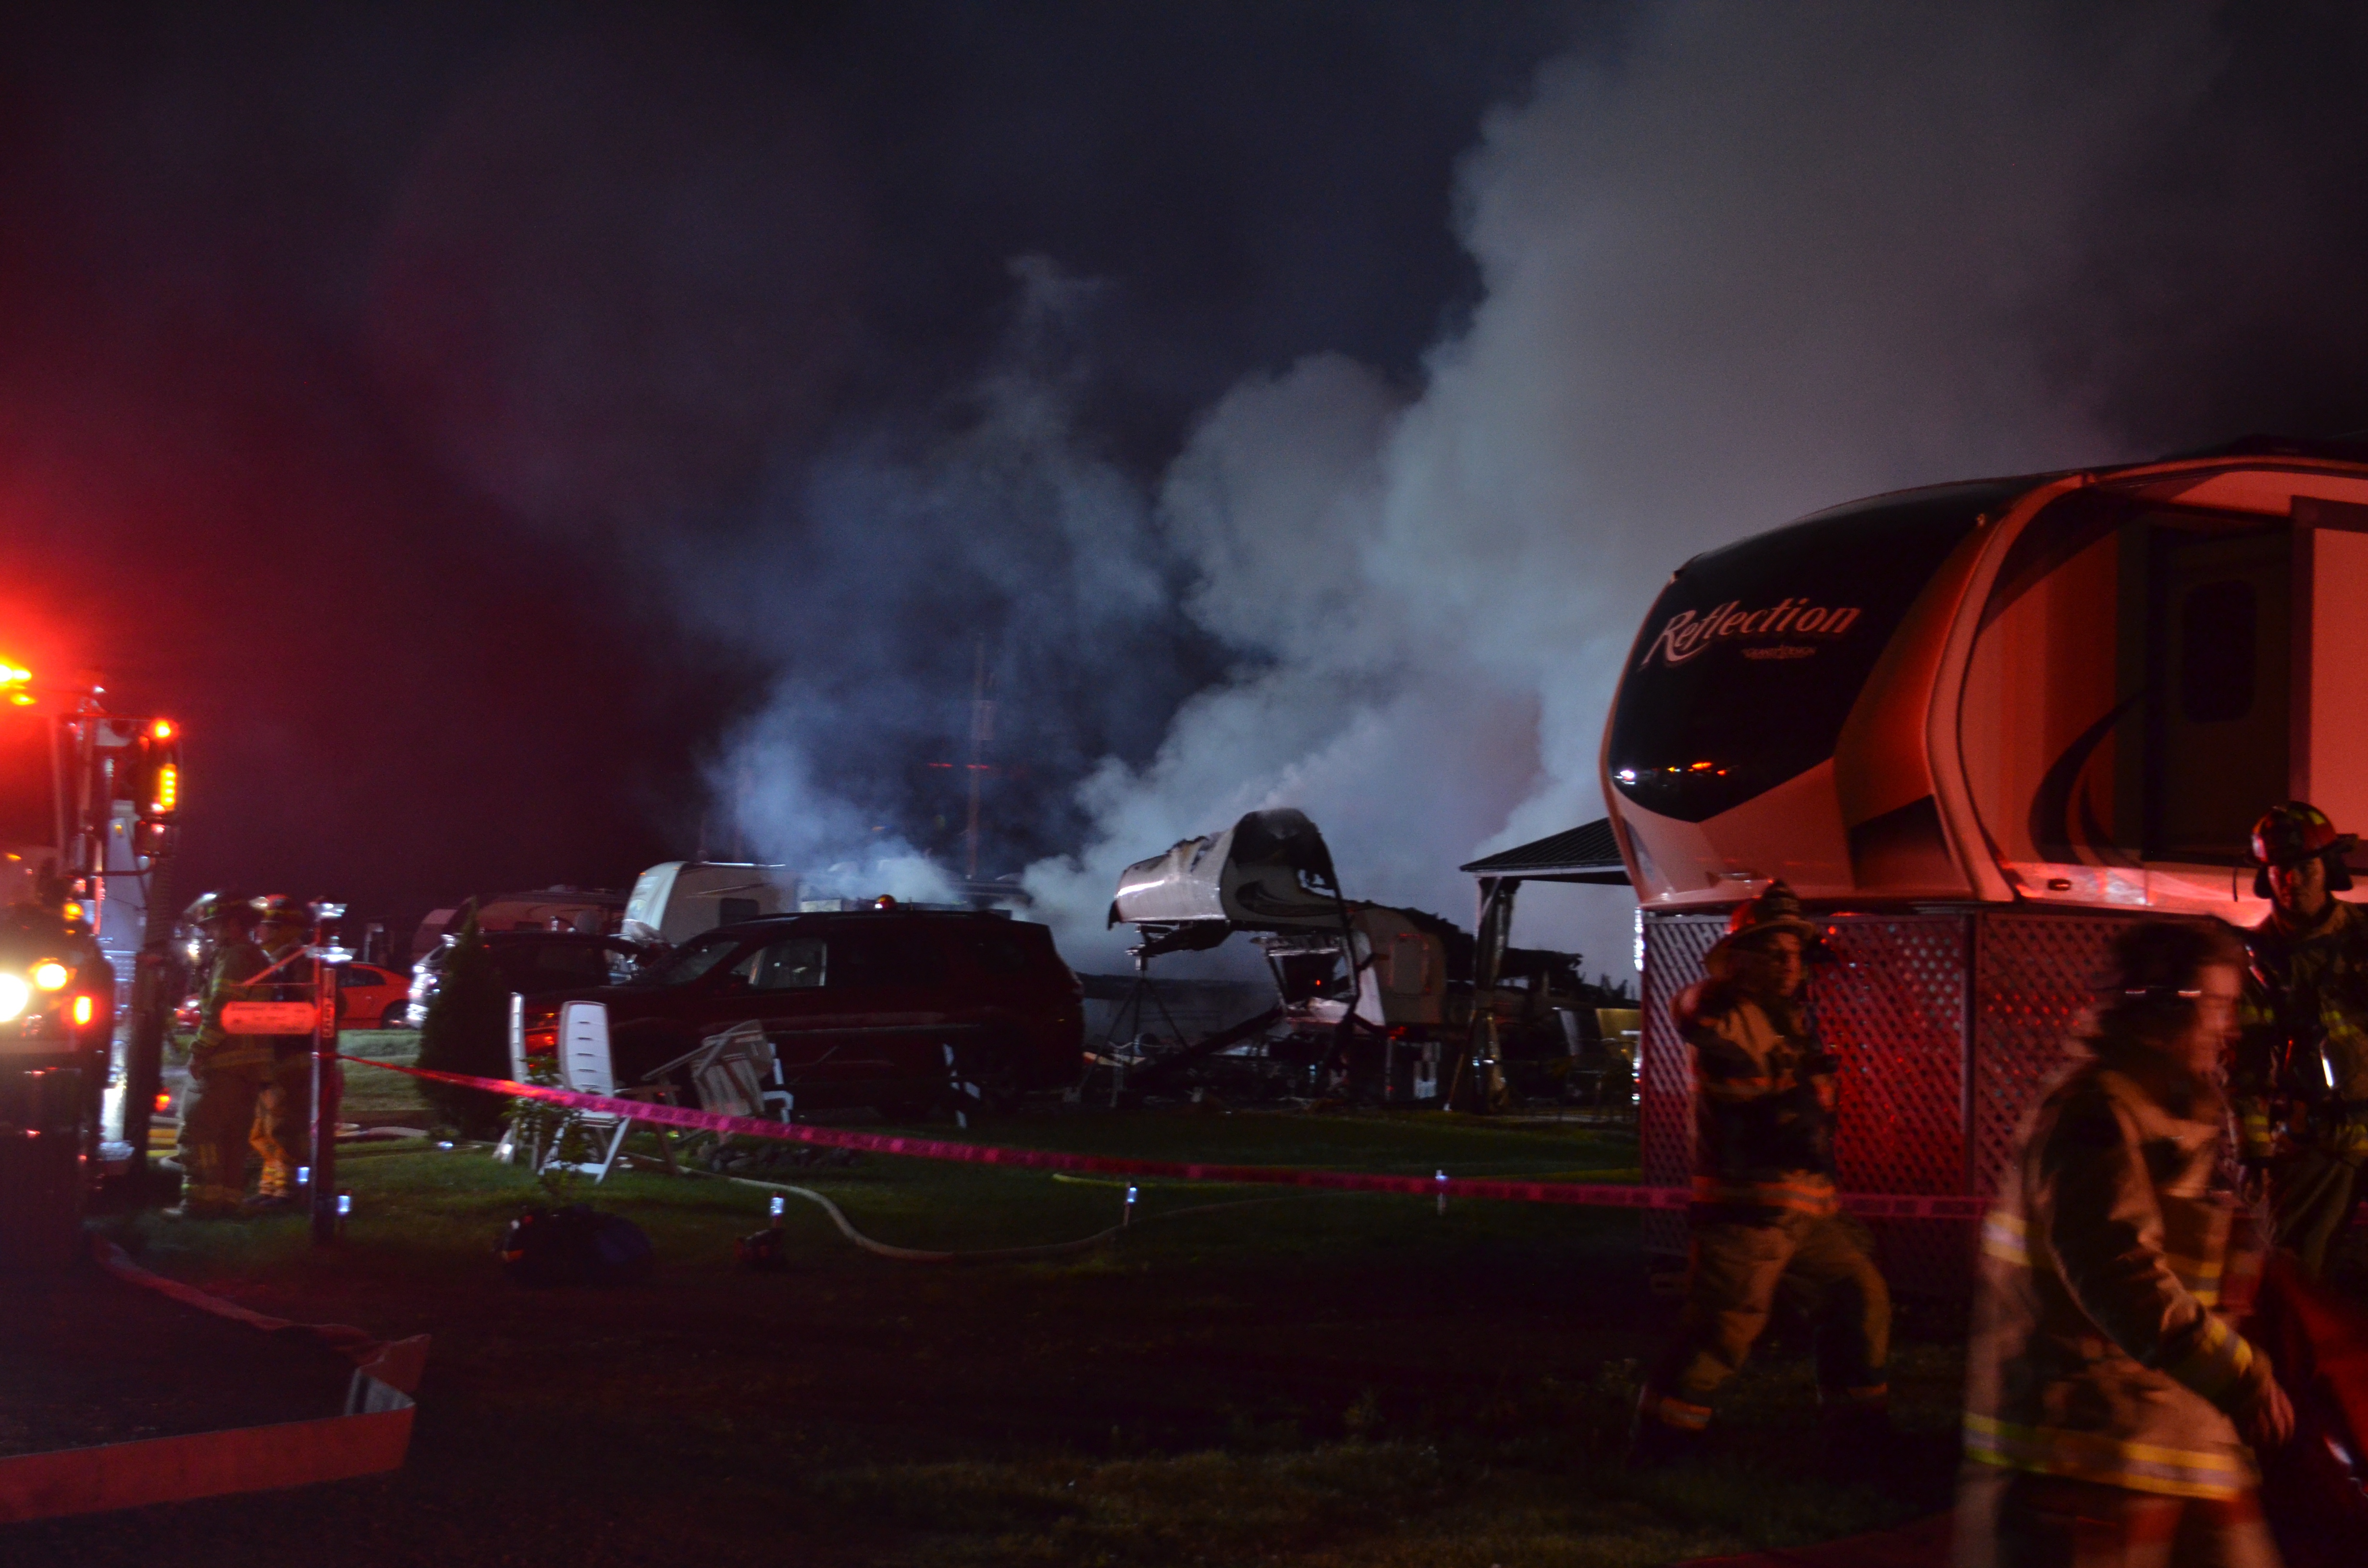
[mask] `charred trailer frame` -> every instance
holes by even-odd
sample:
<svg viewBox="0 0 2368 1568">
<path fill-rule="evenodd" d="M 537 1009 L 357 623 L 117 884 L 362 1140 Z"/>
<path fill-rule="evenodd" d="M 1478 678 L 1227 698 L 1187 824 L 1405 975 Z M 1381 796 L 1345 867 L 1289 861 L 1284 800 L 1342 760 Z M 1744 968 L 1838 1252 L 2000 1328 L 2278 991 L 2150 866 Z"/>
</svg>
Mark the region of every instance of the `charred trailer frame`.
<svg viewBox="0 0 2368 1568">
<path fill-rule="evenodd" d="M 1137 1085 L 1265 1033 L 1304 1047 L 1276 1053 L 1317 1074 L 1333 1065 L 1351 1093 L 1384 1100 L 1417 1102 L 1436 1097 L 1458 1053 L 1450 1038 L 1461 1031 L 1449 976 L 1463 933 L 1431 915 L 1345 898 L 1326 845 L 1313 822 L 1294 808 L 1250 812 L 1223 832 L 1185 840 L 1123 870 L 1107 922 L 1136 926 L 1136 989 L 1117 1017 L 1141 1017 L 1149 988 L 1147 962 L 1158 954 L 1212 949 L 1239 931 L 1258 940 L 1277 988 L 1278 1008 L 1185 1049 L 1134 1076 Z"/>
<path fill-rule="evenodd" d="M 1528 881 L 1627 886 L 1631 881 L 1608 820 L 1600 820 L 1464 864 L 1459 869 L 1478 878 L 1475 949 L 1472 968 L 1474 998 L 1467 1047 L 1455 1076 L 1449 1102 L 1474 1110 L 1486 1111 L 1505 1087 L 1504 983 L 1520 965 L 1510 937 L 1520 889 Z M 1599 1009 L 1590 1043 L 1600 1053 L 1606 1044 Z"/>
<path fill-rule="evenodd" d="M 1611 824 L 1638 898 L 1644 985 L 1642 1161 L 1647 1183 L 1682 1186 L 1691 1175 L 1691 1069 L 1668 1015 L 1736 902 L 1781 877 L 1823 915 L 1837 958 L 1811 981 L 1818 1026 L 1844 1060 L 1839 1173 L 1845 1191 L 1987 1195 L 2036 1090 L 2059 1068 L 2115 932 L 2141 915 L 2211 915 L 2249 926 L 2262 915 L 2243 847 L 2251 819 L 2279 800 L 2310 799 L 2344 824 L 2368 819 L 2368 649 L 2350 617 L 2368 597 L 2368 446 L 2253 438 L 2211 453 L 2114 468 L 1934 487 L 1843 506 L 1693 559 L 1671 577 L 1641 628 L 1612 703 L 1601 763 Z M 1895 1282 L 1909 1291 L 1958 1292 L 1970 1279 L 1969 1222 L 1879 1220 Z M 1683 1223 L 1674 1214 L 1649 1221 L 1648 1244 L 1679 1251 Z"/>
</svg>

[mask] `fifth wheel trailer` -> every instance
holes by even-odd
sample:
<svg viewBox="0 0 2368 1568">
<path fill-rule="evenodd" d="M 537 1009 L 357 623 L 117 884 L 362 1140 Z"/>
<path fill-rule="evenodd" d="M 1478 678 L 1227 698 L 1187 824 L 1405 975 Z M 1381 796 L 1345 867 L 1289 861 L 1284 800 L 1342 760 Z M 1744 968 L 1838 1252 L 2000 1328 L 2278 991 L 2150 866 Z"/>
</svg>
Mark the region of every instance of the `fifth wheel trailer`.
<svg viewBox="0 0 2368 1568">
<path fill-rule="evenodd" d="M 1638 897 L 1644 964 L 1643 1165 L 1648 1182 L 1682 1185 L 1691 1169 L 1691 1074 L 1668 1004 L 1695 979 L 1731 905 L 1780 877 L 1822 915 L 1839 960 L 1814 973 L 1818 1027 L 1844 1060 L 1839 1173 L 1846 1191 L 1987 1195 L 2037 1087 L 2055 1070 L 2115 932 L 2142 914 L 2203 915 L 2255 924 L 2246 832 L 2260 811 L 2289 798 L 2313 801 L 2347 828 L 2368 815 L 2368 444 L 2255 437 L 2207 453 L 2109 468 L 1942 485 L 1843 505 L 1694 558 L 1675 573 L 1645 617 L 1615 693 L 1601 759 L 1611 824 Z M 1905 1288 L 1951 1291 L 1965 1283 L 1970 1246 L 1959 1221 L 1891 1221 L 1883 1226 L 1894 1276 Z M 1682 1238 L 1673 1216 L 1656 1217 L 1649 1241 L 1674 1251 Z"/>
</svg>

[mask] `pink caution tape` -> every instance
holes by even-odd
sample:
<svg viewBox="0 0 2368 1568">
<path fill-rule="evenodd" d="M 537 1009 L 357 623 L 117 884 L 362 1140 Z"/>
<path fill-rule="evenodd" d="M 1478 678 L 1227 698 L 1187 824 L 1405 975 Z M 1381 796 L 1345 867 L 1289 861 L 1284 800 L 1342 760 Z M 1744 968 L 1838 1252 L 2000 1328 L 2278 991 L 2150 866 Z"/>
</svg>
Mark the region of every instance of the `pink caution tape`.
<svg viewBox="0 0 2368 1568">
<path fill-rule="evenodd" d="M 1693 1202 L 1691 1188 L 1358 1173 L 1304 1168 L 1226 1165 L 1082 1154 L 865 1132 L 719 1113 L 642 1100 L 594 1096 L 552 1087 L 439 1072 L 346 1056 L 344 1061 L 421 1078 L 672 1128 L 800 1142 L 907 1157 L 1031 1168 L 1224 1183 L 1310 1187 L 1328 1189 L 1645 1210 L 1687 1210 Z M 1978 1197 L 1846 1194 L 1839 1200 L 1848 1211 L 1873 1218 L 1978 1220 L 1987 1210 L 1989 1200 Z"/>
</svg>

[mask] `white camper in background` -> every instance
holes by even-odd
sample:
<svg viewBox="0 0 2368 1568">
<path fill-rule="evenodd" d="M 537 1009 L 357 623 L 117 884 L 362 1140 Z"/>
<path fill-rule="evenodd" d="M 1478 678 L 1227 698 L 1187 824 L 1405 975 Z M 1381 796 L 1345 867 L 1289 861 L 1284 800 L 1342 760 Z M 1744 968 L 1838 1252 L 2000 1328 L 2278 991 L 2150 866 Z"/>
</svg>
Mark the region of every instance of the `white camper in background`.
<svg viewBox="0 0 2368 1568">
<path fill-rule="evenodd" d="M 622 935 L 630 940 L 676 945 L 713 927 L 772 914 L 796 913 L 798 877 L 787 866 L 689 861 L 662 863 L 645 869 L 637 879 L 625 908 Z"/>
</svg>

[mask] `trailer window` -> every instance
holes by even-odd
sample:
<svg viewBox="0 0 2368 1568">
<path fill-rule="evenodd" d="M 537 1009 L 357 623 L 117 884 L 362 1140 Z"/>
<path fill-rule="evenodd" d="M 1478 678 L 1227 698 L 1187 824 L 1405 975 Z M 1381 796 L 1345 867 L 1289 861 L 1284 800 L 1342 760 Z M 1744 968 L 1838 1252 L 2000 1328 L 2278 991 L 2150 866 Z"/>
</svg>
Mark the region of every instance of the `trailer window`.
<svg viewBox="0 0 2368 1568">
<path fill-rule="evenodd" d="M 1827 760 L 1873 666 L 1921 592 L 1985 512 L 2000 506 L 2026 484 L 1959 484 L 1907 500 L 1877 500 L 1839 508 L 1695 558 L 1663 589 L 1630 652 L 1610 728 L 1605 756 L 1614 788 L 1645 810 L 1697 823 L 1752 799 Z"/>
<path fill-rule="evenodd" d="M 9 713 L 0 717 L 0 841 L 12 846 L 54 847 L 58 830 L 54 795 L 51 722 L 43 716 Z"/>
</svg>

